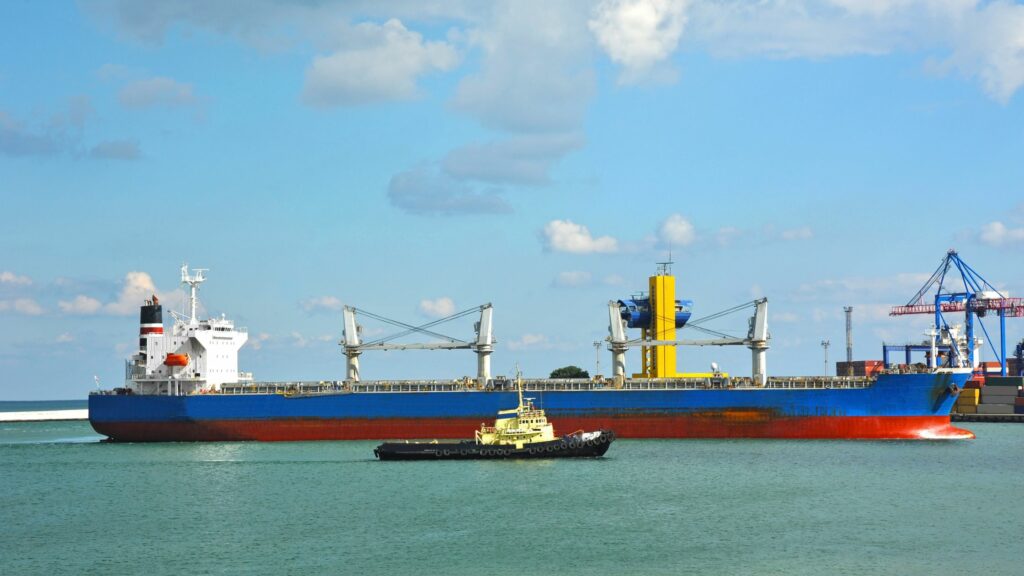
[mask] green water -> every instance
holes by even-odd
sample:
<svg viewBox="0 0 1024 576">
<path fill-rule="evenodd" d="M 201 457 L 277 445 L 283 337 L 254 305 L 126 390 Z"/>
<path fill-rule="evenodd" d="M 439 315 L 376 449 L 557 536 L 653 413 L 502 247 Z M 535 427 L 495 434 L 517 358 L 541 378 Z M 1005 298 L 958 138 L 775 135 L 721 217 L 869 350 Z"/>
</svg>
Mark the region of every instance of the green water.
<svg viewBox="0 0 1024 576">
<path fill-rule="evenodd" d="M 953 442 L 646 441 L 616 441 L 605 459 L 514 462 L 378 462 L 372 459 L 373 442 L 117 445 L 97 443 L 86 422 L 0 424 L 0 574 L 383 574 L 478 575 L 510 573 L 555 575 L 710 574 L 1024 574 L 1024 499 L 1020 478 L 1024 465 L 1024 425 L 973 425 L 977 440 Z"/>
</svg>

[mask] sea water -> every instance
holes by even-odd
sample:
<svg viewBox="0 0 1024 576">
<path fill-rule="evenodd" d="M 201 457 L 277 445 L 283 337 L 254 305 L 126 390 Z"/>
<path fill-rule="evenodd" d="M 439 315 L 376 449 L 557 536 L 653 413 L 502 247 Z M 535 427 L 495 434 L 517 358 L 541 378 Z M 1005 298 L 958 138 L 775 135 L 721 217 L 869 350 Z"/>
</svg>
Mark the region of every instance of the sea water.
<svg viewBox="0 0 1024 576">
<path fill-rule="evenodd" d="M 970 424 L 977 440 L 936 442 L 617 440 L 604 458 L 589 460 L 429 462 L 380 462 L 373 459 L 374 442 L 102 444 L 86 422 L 37 422 L 0 425 L 0 574 L 361 574 L 485 575 L 510 573 L 555 575 L 710 574 L 963 574 L 1024 574 L 1024 425 Z"/>
</svg>

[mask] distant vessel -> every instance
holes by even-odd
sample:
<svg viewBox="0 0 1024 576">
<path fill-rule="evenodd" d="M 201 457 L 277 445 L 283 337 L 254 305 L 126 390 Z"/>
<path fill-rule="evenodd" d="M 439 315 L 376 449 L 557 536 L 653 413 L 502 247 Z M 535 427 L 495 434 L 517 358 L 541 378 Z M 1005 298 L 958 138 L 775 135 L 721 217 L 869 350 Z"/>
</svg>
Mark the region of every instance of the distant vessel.
<svg viewBox="0 0 1024 576">
<path fill-rule="evenodd" d="M 690 341 L 697 345 L 739 344 L 752 349 L 753 377 L 737 377 L 722 373 L 678 374 L 675 370 L 675 330 L 688 320 L 690 302 L 674 300 L 674 278 L 664 271 L 651 278 L 650 296 L 609 303 L 613 376 L 605 379 L 524 379 L 523 386 L 552 419 L 568 430 L 613 430 L 622 438 L 754 438 L 941 439 L 972 438 L 973 433 L 951 426 L 950 411 L 971 369 L 934 368 L 911 373 L 883 373 L 873 377 L 766 377 L 764 354 L 768 347 L 766 300 L 757 301 L 747 338 Z M 371 346 L 359 342 L 357 323 L 346 307 L 344 348 L 349 361 L 346 379 L 314 382 L 258 382 L 238 368 L 238 352 L 249 336 L 226 318 L 197 318 L 197 287 L 206 279 L 201 269 L 191 274 L 186 266 L 181 269 L 182 282 L 190 288 L 188 313 L 175 313 L 171 333 L 164 334 L 161 303 L 154 297 L 141 307 L 139 351 L 127 361 L 125 386 L 89 395 L 89 419 L 95 430 L 115 441 L 238 441 L 459 438 L 517 399 L 511 381 L 490 376 L 490 306 L 482 307 L 477 340 L 472 346 L 479 356 L 478 377 L 444 381 L 360 381 L 357 356 Z M 625 350 L 635 344 L 642 347 L 642 374 L 625 376 Z M 624 329 L 639 326 L 644 330 L 642 340 L 627 341 Z"/>
<path fill-rule="evenodd" d="M 513 409 L 499 411 L 493 426 L 482 425 L 475 433 L 474 439 L 460 442 L 396 442 L 380 444 L 374 451 L 374 455 L 382 460 L 450 460 L 582 457 L 599 457 L 604 455 L 615 437 L 614 432 L 607 430 L 589 432 L 579 431 L 560 437 L 555 436 L 553 425 L 547 420 L 544 411 L 535 407 L 531 398 L 524 398 L 521 378 L 517 378 L 518 406 Z"/>
</svg>

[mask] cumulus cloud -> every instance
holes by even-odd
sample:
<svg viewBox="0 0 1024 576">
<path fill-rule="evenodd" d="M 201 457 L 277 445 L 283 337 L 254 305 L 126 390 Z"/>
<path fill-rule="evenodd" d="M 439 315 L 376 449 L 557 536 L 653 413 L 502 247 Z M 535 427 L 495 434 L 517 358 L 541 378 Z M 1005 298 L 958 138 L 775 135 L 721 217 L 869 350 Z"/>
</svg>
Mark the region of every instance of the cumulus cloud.
<svg viewBox="0 0 1024 576">
<path fill-rule="evenodd" d="M 105 314 L 121 316 L 136 314 L 143 301 L 157 295 L 166 307 L 178 305 L 184 300 L 181 291 L 163 292 L 159 291 L 149 274 L 139 271 L 127 272 L 116 298 L 105 303 L 99 299 L 82 294 L 77 295 L 73 299 L 59 301 L 58 306 L 63 313 L 80 315 L 97 314 Z"/>
<path fill-rule="evenodd" d="M 134 159 L 139 156 L 137 142 L 124 140 L 103 141 L 91 148 L 84 147 L 82 141 L 86 122 L 93 113 L 92 101 L 86 96 L 75 96 L 70 98 L 67 107 L 51 115 L 48 121 L 31 125 L 27 125 L 0 111 L 0 155 L 17 156 L 54 156 L 69 154 L 78 157 L 98 159 Z"/>
<path fill-rule="evenodd" d="M 783 240 L 790 241 L 805 240 L 812 239 L 814 235 L 812 229 L 808 226 L 804 226 L 796 228 L 783 230 L 780 234 L 780 238 Z"/>
<path fill-rule="evenodd" d="M 297 348 L 307 348 L 311 346 L 320 345 L 336 341 L 337 337 L 327 334 L 312 336 L 308 336 L 296 331 L 292 331 L 289 335 L 290 346 Z M 266 338 L 262 338 L 266 334 L 260 334 L 261 339 L 259 345 L 254 347 L 256 350 L 263 346 L 261 343 L 271 339 L 268 334 Z"/>
<path fill-rule="evenodd" d="M 118 95 L 118 100 L 122 106 L 133 109 L 156 107 L 163 107 L 170 108 L 195 106 L 198 102 L 191 84 L 183 83 L 168 77 L 157 76 L 133 81 L 122 87 Z"/>
<path fill-rule="evenodd" d="M 801 284 L 791 297 L 797 302 L 817 301 L 841 302 L 846 303 L 868 299 L 883 300 L 889 302 L 897 302 L 914 294 L 930 277 L 931 273 L 901 273 L 891 276 L 863 277 L 852 277 L 832 279 L 824 279 L 813 282 Z"/>
<path fill-rule="evenodd" d="M 590 40 L 586 25 L 587 6 L 583 3 L 563 3 L 521 0 L 496 4 L 488 18 L 467 34 L 468 45 L 483 52 L 480 71 L 461 79 L 453 103 L 455 108 L 476 118 L 486 127 L 515 133 L 574 132 L 582 126 L 586 107 L 593 95 L 595 84 L 592 65 L 589 60 Z"/>
<path fill-rule="evenodd" d="M 2 271 L 0 274 L 0 284 L 4 284 L 26 286 L 32 284 L 32 280 L 27 276 L 18 275 L 9 271 Z"/>
<path fill-rule="evenodd" d="M 421 34 L 408 30 L 398 19 L 390 19 L 382 25 L 371 23 L 363 23 L 347 28 L 340 34 L 344 44 L 336 51 L 327 55 L 317 56 L 307 70 L 303 95 L 304 102 L 317 107 L 328 107 L 367 104 L 384 101 L 413 99 L 418 95 L 416 80 L 425 73 L 452 70 L 460 60 L 453 45 L 440 41 L 424 41 Z"/>
<path fill-rule="evenodd" d="M 563 271 L 558 274 L 554 281 L 554 285 L 558 287 L 579 287 L 589 285 L 593 276 L 589 272 L 583 271 Z"/>
<path fill-rule="evenodd" d="M 715 234 L 715 242 L 722 247 L 727 247 L 732 245 L 737 240 L 743 236 L 743 231 L 736 227 L 730 226 L 726 226 L 720 228 Z"/>
<path fill-rule="evenodd" d="M 588 24 L 598 43 L 611 60 L 623 67 L 619 82 L 630 83 L 649 78 L 657 65 L 663 62 L 675 51 L 687 21 L 687 0 L 605 0 L 596 6 Z"/>
<path fill-rule="evenodd" d="M 133 140 L 109 140 L 98 143 L 90 149 L 89 154 L 92 158 L 101 159 L 128 160 L 135 160 L 141 157 L 141 153 L 138 142 Z"/>
<path fill-rule="evenodd" d="M 692 223 L 683 216 L 679 214 L 673 214 L 668 217 L 660 224 L 657 232 L 658 240 L 664 245 L 677 246 L 681 247 L 688 246 L 694 242 L 697 236 L 695 228 Z"/>
<path fill-rule="evenodd" d="M 433 318 L 440 318 L 452 315 L 456 312 L 454 301 L 448 297 L 441 297 L 434 299 L 424 299 L 419 302 L 419 311 L 426 316 Z"/>
<path fill-rule="evenodd" d="M 586 141 L 581 133 L 567 133 L 521 135 L 485 143 L 474 143 L 456 149 L 448 153 L 441 165 L 445 172 L 455 178 L 477 180 L 486 182 L 534 185 L 547 183 L 551 167 L 568 153 L 582 147 Z"/>
<path fill-rule="evenodd" d="M 1024 244 L 1024 227 L 1011 227 L 1000 221 L 993 221 L 982 226 L 978 236 L 981 242 L 996 247 L 1018 244 Z"/>
<path fill-rule="evenodd" d="M 582 253 L 612 253 L 618 250 L 618 242 L 614 237 L 608 236 L 593 237 L 587 227 L 568 220 L 554 220 L 545 225 L 542 231 L 542 240 L 547 250 L 558 252 Z"/>
<path fill-rule="evenodd" d="M 11 156 L 39 156 L 52 155 L 62 151 L 63 145 L 60 139 L 54 134 L 30 129 L 1 111 L 0 112 L 0 154 Z"/>
<path fill-rule="evenodd" d="M 480 190 L 470 184 L 453 179 L 444 174 L 439 174 L 427 168 L 418 168 L 413 170 L 397 173 L 391 179 L 387 194 L 391 203 L 399 209 L 413 214 L 430 215 L 493 214 L 507 213 L 512 211 L 511 207 L 498 193 L 496 189 Z"/>
<path fill-rule="evenodd" d="M 58 306 L 61 311 L 67 314 L 82 315 L 88 315 L 98 313 L 103 306 L 100 301 L 94 298 L 83 295 L 78 295 L 70 301 L 59 301 Z"/>
<path fill-rule="evenodd" d="M 977 9 L 967 10 L 959 15 L 960 20 L 953 24 L 953 54 L 941 64 L 940 68 L 955 69 L 967 76 L 979 79 L 986 92 L 1001 103 L 1007 103 L 1015 92 L 1024 84 L 1024 5 L 1002 0 L 998 0 L 980 5 Z"/>
<path fill-rule="evenodd" d="M 23 315 L 33 316 L 42 315 L 45 311 L 35 300 L 28 298 L 19 298 L 11 300 L 0 300 L 0 312 L 11 312 Z"/>
<path fill-rule="evenodd" d="M 308 313 L 325 312 L 337 312 L 343 310 L 343 303 L 339 298 L 332 296 L 321 296 L 302 300 L 300 303 L 301 308 Z"/>
<path fill-rule="evenodd" d="M 543 349 L 550 348 L 551 345 L 547 336 L 542 334 L 530 333 L 525 333 L 520 338 L 509 341 L 507 345 L 509 349 L 515 351 L 533 349 Z"/>
<path fill-rule="evenodd" d="M 267 342 L 271 340 L 271 334 L 264 332 L 262 332 L 256 335 L 250 335 L 250 337 L 247 341 L 247 345 L 254 350 L 258 350 L 262 349 Z"/>
<path fill-rule="evenodd" d="M 940 2 L 928 0 L 770 0 L 762 2 L 693 2 L 687 11 L 690 18 L 687 37 L 695 46 L 708 49 L 715 54 L 732 57 L 807 58 L 815 59 L 856 55 L 882 55 L 899 52 L 927 53 L 932 55 L 926 62 L 929 68 L 940 73 L 955 71 L 980 81 L 983 89 L 994 99 L 1005 102 L 1024 84 L 1024 6 L 1005 0 L 986 2 L 963 0 Z"/>
<path fill-rule="evenodd" d="M 773 322 L 784 323 L 797 323 L 801 321 L 800 316 L 794 313 L 790 312 L 782 312 L 776 311 L 772 313 L 771 319 Z"/>
<path fill-rule="evenodd" d="M 115 315 L 131 315 L 137 313 L 139 308 L 143 301 L 158 293 L 157 289 L 151 277 L 147 272 L 133 271 L 126 274 L 119 294 L 116 300 L 104 305 L 103 310 L 107 313 Z"/>
</svg>

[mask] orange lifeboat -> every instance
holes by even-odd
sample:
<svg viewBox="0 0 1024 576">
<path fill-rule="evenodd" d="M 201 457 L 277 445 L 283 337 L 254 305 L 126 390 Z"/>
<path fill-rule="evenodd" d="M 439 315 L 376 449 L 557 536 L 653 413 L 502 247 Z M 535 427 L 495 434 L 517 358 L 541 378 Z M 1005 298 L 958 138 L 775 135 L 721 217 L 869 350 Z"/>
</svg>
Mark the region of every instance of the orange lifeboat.
<svg viewBox="0 0 1024 576">
<path fill-rule="evenodd" d="M 163 363 L 167 366 L 187 366 L 190 359 L 188 354 L 167 354 L 167 355 Z"/>
</svg>

